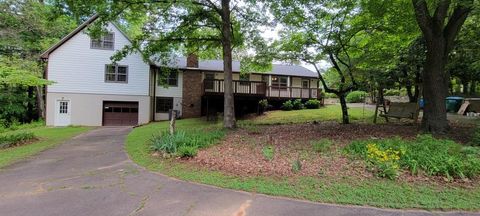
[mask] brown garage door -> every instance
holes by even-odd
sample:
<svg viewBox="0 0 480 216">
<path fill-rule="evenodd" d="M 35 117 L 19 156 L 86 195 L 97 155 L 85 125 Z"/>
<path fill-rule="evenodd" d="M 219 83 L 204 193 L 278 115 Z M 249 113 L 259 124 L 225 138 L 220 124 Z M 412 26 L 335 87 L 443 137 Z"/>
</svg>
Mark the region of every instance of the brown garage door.
<svg viewBox="0 0 480 216">
<path fill-rule="evenodd" d="M 103 106 L 103 126 L 132 126 L 138 124 L 138 102 L 122 102 L 104 101 Z"/>
</svg>

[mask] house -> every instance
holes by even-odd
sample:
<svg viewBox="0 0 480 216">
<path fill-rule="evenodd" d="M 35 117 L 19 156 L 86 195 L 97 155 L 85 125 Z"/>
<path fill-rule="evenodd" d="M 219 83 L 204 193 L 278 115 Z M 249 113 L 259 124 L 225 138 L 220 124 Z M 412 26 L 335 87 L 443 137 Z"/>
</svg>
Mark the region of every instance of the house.
<svg viewBox="0 0 480 216">
<path fill-rule="evenodd" d="M 108 33 L 99 39 L 93 39 L 83 30 L 99 17 L 95 15 L 42 54 L 41 58 L 47 63 L 45 77 L 55 83 L 47 87 L 46 96 L 46 124 L 53 126 L 78 125 L 96 126 L 145 124 L 149 122 L 169 119 L 169 110 L 176 110 L 182 118 L 198 117 L 214 112 L 221 112 L 223 108 L 223 62 L 219 60 L 200 61 L 193 53 L 186 58 L 174 58 L 174 63 L 168 67 L 176 69 L 160 82 L 161 66 L 156 62 L 144 62 L 140 53 L 133 53 L 113 65 L 110 58 L 116 51 L 131 43 L 128 37 L 112 22 L 107 27 Z M 234 60 L 233 65 L 234 89 L 236 109 L 239 113 L 255 109 L 259 100 L 266 98 L 270 101 L 283 101 L 296 98 L 306 99 L 319 97 L 318 78 L 317 74 L 301 66 L 274 64 L 271 72 L 240 75 L 240 64 Z"/>
</svg>

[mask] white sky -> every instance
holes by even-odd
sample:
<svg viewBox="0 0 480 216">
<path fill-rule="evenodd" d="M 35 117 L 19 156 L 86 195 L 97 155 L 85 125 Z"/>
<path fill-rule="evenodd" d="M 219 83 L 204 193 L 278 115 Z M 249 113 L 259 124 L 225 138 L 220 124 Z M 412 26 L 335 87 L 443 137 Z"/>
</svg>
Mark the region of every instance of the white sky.
<svg viewBox="0 0 480 216">
<path fill-rule="evenodd" d="M 262 31 L 261 36 L 267 40 L 271 40 L 271 41 L 280 39 L 279 38 L 279 36 L 278 32 L 284 27 L 280 24 L 273 28 L 267 28 Z M 317 65 L 318 68 L 325 70 L 331 67 L 331 65 L 328 61 L 322 60 Z M 316 73 L 316 71 L 313 65 L 304 63 L 302 61 L 300 65 Z"/>
</svg>

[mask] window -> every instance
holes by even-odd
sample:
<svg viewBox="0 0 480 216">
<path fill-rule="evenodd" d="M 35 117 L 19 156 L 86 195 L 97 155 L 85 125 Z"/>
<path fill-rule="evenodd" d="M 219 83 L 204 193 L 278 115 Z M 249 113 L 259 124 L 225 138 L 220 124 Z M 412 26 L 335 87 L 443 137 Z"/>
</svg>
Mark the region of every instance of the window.
<svg viewBox="0 0 480 216">
<path fill-rule="evenodd" d="M 66 101 L 60 101 L 59 104 L 59 113 L 62 114 L 68 114 L 68 102 Z"/>
<path fill-rule="evenodd" d="M 91 39 L 91 48 L 96 49 L 100 49 L 113 50 L 114 48 L 114 33 L 107 33 L 106 35 L 102 36 L 98 39 Z"/>
<path fill-rule="evenodd" d="M 215 74 L 213 73 L 206 73 L 205 75 L 205 79 L 208 80 L 214 80 L 215 78 Z"/>
<path fill-rule="evenodd" d="M 163 76 L 160 76 L 163 74 L 160 74 L 157 82 L 158 85 L 167 84 L 169 86 L 178 86 L 178 72 L 176 71 L 170 71 L 170 72 L 167 77 Z"/>
<path fill-rule="evenodd" d="M 305 79 L 303 79 L 302 82 L 302 88 L 309 88 L 309 80 Z"/>
<path fill-rule="evenodd" d="M 169 110 L 173 109 L 173 98 L 156 97 L 156 113 L 162 113 L 169 112 Z"/>
<path fill-rule="evenodd" d="M 110 82 L 127 83 L 128 81 L 128 66 L 112 65 L 106 65 L 105 74 L 105 80 L 106 82 Z"/>
<path fill-rule="evenodd" d="M 175 72 L 172 71 L 167 78 L 167 84 L 170 86 L 177 86 L 178 84 L 178 74 L 179 73 Z"/>
<path fill-rule="evenodd" d="M 272 86 L 275 87 L 282 88 L 286 88 L 288 85 L 288 78 L 283 76 L 272 76 Z"/>
<path fill-rule="evenodd" d="M 239 81 L 240 79 L 240 85 L 249 85 L 249 82 L 250 78 L 249 74 L 240 74 Z"/>
<path fill-rule="evenodd" d="M 214 78 L 215 80 L 215 74 L 213 73 L 205 73 L 204 88 L 208 90 L 213 90 L 214 88 L 215 83 Z"/>
</svg>

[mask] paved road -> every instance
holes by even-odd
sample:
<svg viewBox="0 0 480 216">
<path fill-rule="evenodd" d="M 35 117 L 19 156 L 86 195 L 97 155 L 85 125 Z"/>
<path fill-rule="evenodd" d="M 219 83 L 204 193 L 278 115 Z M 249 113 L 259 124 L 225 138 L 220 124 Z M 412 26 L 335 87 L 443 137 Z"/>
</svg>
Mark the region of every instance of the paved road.
<svg viewBox="0 0 480 216">
<path fill-rule="evenodd" d="M 106 127 L 97 129 L 76 137 L 60 146 L 42 153 L 31 159 L 11 166 L 0 172 L 0 216 L 7 216 L 33 215 L 38 216 L 73 216 L 154 215 L 188 215 L 221 216 L 267 215 L 432 215 L 424 211 L 397 211 L 372 208 L 319 204 L 253 194 L 222 189 L 180 181 L 147 171 L 139 167 L 129 160 L 123 150 L 123 145 L 126 134 L 132 129 L 128 128 L 111 128 Z M 461 213 L 449 213 L 455 215 Z"/>
</svg>

